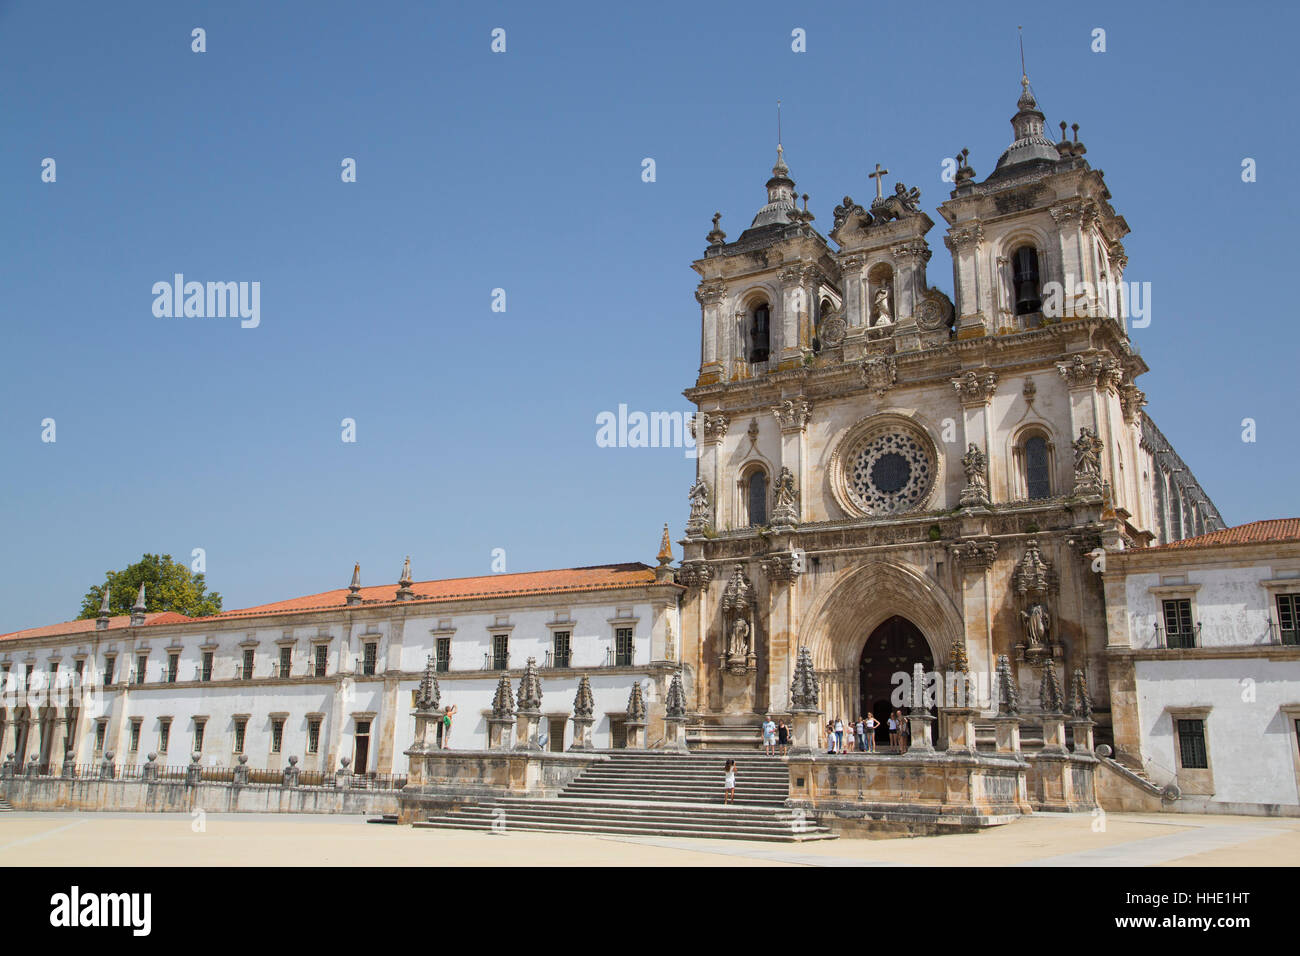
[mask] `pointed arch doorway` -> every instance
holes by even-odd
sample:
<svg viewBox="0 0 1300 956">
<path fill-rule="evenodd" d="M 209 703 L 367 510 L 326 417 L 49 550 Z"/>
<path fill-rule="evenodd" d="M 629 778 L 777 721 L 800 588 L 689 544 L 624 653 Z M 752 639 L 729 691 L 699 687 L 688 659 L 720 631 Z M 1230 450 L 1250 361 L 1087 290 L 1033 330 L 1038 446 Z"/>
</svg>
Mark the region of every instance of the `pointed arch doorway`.
<svg viewBox="0 0 1300 956">
<path fill-rule="evenodd" d="M 876 743 L 878 751 L 887 748 L 889 743 L 888 726 L 889 715 L 895 708 L 890 699 L 897 684 L 894 675 L 900 673 L 910 674 L 915 664 L 920 662 L 928 673 L 935 669 L 935 662 L 928 642 L 919 628 L 904 616 L 893 615 L 878 625 L 864 644 L 859 665 L 860 714 L 871 713 L 880 724 L 876 732 Z"/>
</svg>

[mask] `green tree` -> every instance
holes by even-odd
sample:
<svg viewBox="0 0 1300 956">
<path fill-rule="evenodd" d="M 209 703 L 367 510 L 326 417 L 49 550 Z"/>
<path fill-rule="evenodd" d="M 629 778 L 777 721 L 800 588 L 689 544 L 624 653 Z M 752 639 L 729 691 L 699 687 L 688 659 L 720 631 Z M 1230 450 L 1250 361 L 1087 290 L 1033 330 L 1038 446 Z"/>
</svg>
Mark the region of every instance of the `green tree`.
<svg viewBox="0 0 1300 956">
<path fill-rule="evenodd" d="M 193 617 L 211 616 L 222 611 L 222 598 L 217 592 L 206 592 L 205 574 L 192 572 L 187 565 L 175 562 L 170 555 L 145 554 L 140 561 L 121 570 L 107 572 L 105 583 L 91 587 L 84 598 L 78 619 L 96 618 L 99 614 L 105 586 L 110 588 L 110 615 L 130 614 L 141 584 L 145 585 L 147 613 L 173 611 Z"/>
</svg>

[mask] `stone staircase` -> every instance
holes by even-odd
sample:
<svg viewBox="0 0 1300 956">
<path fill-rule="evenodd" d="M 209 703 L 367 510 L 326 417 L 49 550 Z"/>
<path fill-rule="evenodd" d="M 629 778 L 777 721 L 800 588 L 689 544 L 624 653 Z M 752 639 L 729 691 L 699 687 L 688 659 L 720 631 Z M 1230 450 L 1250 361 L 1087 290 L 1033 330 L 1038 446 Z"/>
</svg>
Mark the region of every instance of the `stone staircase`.
<svg viewBox="0 0 1300 956">
<path fill-rule="evenodd" d="M 13 808 L 2 793 L 0 796 L 0 812 L 12 812 Z"/>
<path fill-rule="evenodd" d="M 788 769 L 779 759 L 737 754 L 736 802 L 723 805 L 723 764 L 727 755 L 673 755 L 642 751 L 612 751 L 609 760 L 589 767 L 553 799 L 499 798 L 484 803 L 435 812 L 414 827 L 462 829 L 496 832 L 528 831 L 642 835 L 796 842 L 834 838 L 834 834 L 810 816 L 783 806 L 788 794 Z"/>
</svg>

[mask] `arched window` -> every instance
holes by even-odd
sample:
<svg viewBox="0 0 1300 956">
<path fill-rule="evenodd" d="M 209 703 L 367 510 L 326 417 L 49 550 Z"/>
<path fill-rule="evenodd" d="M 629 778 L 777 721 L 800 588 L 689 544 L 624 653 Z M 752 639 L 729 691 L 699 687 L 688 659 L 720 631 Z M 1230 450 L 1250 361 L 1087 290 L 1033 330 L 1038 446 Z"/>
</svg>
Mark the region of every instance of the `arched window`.
<svg viewBox="0 0 1300 956">
<path fill-rule="evenodd" d="M 755 469 L 749 476 L 745 484 L 745 492 L 748 515 L 748 526 L 753 527 L 759 527 L 767 524 L 767 508 L 768 486 L 766 473 L 761 469 Z"/>
<path fill-rule="evenodd" d="M 770 310 L 768 304 L 764 302 L 756 306 L 752 311 L 750 317 L 749 340 L 749 352 L 748 361 L 752 363 L 767 362 L 769 351 L 769 340 Z"/>
<path fill-rule="evenodd" d="M 1014 311 L 1016 315 L 1023 315 L 1039 312 L 1041 308 L 1041 288 L 1038 256 L 1033 246 L 1025 245 L 1016 249 L 1012 257 Z"/>
<path fill-rule="evenodd" d="M 1042 435 L 1034 435 L 1026 439 L 1024 446 L 1024 462 L 1027 497 L 1031 500 L 1047 498 L 1051 496 L 1051 484 L 1047 440 Z"/>
</svg>

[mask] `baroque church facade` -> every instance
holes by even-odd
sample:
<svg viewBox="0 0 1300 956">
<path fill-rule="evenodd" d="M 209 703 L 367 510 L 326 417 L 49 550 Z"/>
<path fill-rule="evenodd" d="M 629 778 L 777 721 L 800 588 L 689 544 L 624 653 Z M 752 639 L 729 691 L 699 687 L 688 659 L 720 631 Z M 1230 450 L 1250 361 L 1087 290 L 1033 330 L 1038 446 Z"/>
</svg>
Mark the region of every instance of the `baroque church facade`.
<svg viewBox="0 0 1300 956">
<path fill-rule="evenodd" d="M 684 661 L 694 674 L 695 743 L 728 747 L 748 738 L 755 713 L 786 714 L 797 648 L 810 647 L 830 720 L 873 713 L 883 721 L 898 703 L 892 678 L 918 661 L 942 674 L 963 643 L 972 673 L 990 689 L 999 654 L 1016 662 L 1019 683 L 1033 697 L 1045 662 L 1086 675 L 1103 739 L 1108 739 L 1109 683 L 1102 570 L 1104 552 L 1156 544 L 1224 527 L 1218 512 L 1148 416 L 1138 379 L 1148 368 L 1131 343 L 1121 301 L 1107 292 L 1124 281 L 1126 224 L 1077 136 L 1051 140 L 1026 77 L 1012 123 L 1013 141 L 982 181 L 961 154 L 952 193 L 938 208 L 953 263 L 954 300 L 930 286 L 926 271 L 934 222 L 903 182 L 885 190 L 877 165 L 874 199 L 864 206 L 845 196 L 825 237 L 813 225 L 779 145 L 765 203 L 744 232 L 729 242 L 716 215 L 698 271 L 703 334 L 698 380 L 684 394 L 699 407 L 695 423 L 699 454 L 681 570 Z"/>
<path fill-rule="evenodd" d="M 509 749 L 515 681 L 529 748 L 556 751 L 667 747 L 679 733 L 692 750 L 758 748 L 760 718 L 810 712 L 791 696 L 799 656 L 812 665 L 819 720 L 885 716 L 906 701 L 898 679 L 918 666 L 937 681 L 935 744 L 990 742 L 989 722 L 1000 712 L 995 673 L 1011 671 L 1022 701 L 1026 745 L 1059 713 L 1036 704 L 1047 673 L 1084 697 L 1097 737 L 1139 773 L 1147 752 L 1166 753 L 1174 725 L 1210 735 L 1250 735 L 1263 712 L 1228 712 L 1238 694 L 1221 662 L 1234 654 L 1270 676 L 1300 745 L 1300 649 L 1300 527 L 1228 544 L 1253 550 L 1222 554 L 1220 514 L 1148 415 L 1139 379 L 1146 369 L 1112 289 L 1124 280 L 1126 224 L 1077 135 L 1051 138 L 1025 77 L 1007 148 L 982 180 L 961 154 L 951 193 L 937 208 L 953 263 L 952 298 L 929 284 L 931 219 L 919 194 L 876 166 L 870 202 L 844 197 L 825 236 L 815 227 L 779 144 L 766 199 L 748 228 L 729 242 L 716 215 L 698 271 L 702 358 L 689 398 L 699 456 L 676 568 L 666 527 L 656 567 L 639 563 L 416 583 L 407 564 L 396 584 L 362 586 L 358 568 L 349 587 L 199 619 L 137 611 L 0 635 L 0 749 L 9 777 L 31 762 L 47 771 L 145 759 L 279 769 L 291 758 L 309 772 L 407 773 L 409 757 L 445 743 L 418 723 L 436 678 L 439 713 L 454 708 L 451 749 Z M 1160 621 L 1232 620 L 1243 588 L 1252 589 L 1250 621 L 1183 644 Z M 976 726 L 947 727 L 951 673 L 974 678 Z M 1291 737 L 1267 757 L 1280 767 L 1265 802 L 1292 805 L 1300 767 L 1285 764 Z M 1194 767 L 1166 776 L 1204 796 L 1211 779 Z M 1220 681 L 1221 717 L 1203 714 L 1207 680 Z M 1197 536 L 1214 545 L 1187 561 L 1177 543 Z M 62 698 L 48 692 L 73 681 L 94 691 Z M 1220 762 L 1219 784 L 1253 771 Z M 1262 800 L 1246 787 L 1230 799 L 1238 807 Z"/>
</svg>

